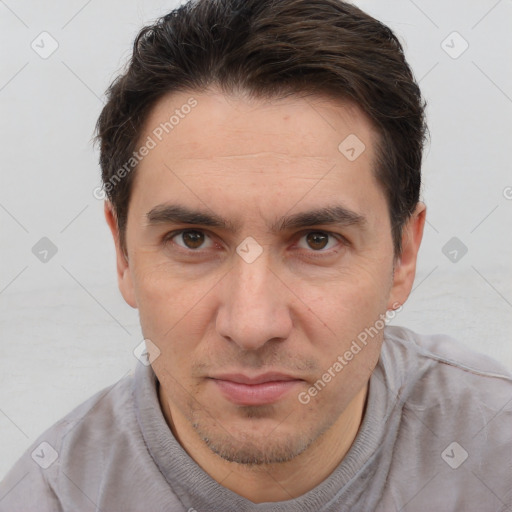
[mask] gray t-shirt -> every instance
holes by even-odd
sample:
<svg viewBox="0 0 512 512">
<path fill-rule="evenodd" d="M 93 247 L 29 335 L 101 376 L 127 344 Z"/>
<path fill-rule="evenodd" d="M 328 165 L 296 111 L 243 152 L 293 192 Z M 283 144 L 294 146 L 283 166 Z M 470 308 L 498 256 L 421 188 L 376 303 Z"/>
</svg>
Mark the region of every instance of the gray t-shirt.
<svg viewBox="0 0 512 512">
<path fill-rule="evenodd" d="M 504 512 L 512 510 L 512 373 L 495 361 L 468 349 L 445 335 L 421 335 L 402 327 L 386 326 L 380 361 L 371 376 L 366 412 L 360 429 L 348 453 L 329 477 L 316 487 L 298 498 L 281 502 L 255 504 L 218 484 L 190 458 L 173 436 L 160 409 L 157 392 L 158 382 L 151 367 L 138 362 L 134 372 L 90 398 L 41 435 L 14 466 L 0 485 L 0 511 L 163 512 L 228 512 L 259 511 L 263 512 L 418 511 Z"/>
</svg>

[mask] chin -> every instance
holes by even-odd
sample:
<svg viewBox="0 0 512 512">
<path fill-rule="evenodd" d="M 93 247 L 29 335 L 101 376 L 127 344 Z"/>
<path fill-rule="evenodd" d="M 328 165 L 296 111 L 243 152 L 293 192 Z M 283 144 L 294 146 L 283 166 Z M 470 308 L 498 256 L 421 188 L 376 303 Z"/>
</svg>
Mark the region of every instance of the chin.
<svg viewBox="0 0 512 512">
<path fill-rule="evenodd" d="M 244 440 L 223 432 L 212 432 L 208 433 L 197 428 L 198 433 L 210 450 L 222 458 L 226 461 L 249 466 L 254 465 L 268 465 L 289 462 L 302 453 L 312 444 L 313 440 L 300 435 L 292 436 L 283 434 L 270 438 L 266 435 L 246 435 Z"/>
<path fill-rule="evenodd" d="M 292 415 L 288 414 L 282 418 L 276 418 L 275 412 L 269 416 L 269 409 L 273 406 L 261 406 L 259 407 L 243 407 L 244 417 L 236 419 L 226 415 L 219 421 L 210 416 L 206 417 L 196 415 L 192 424 L 195 431 L 210 450 L 226 461 L 246 465 L 265 465 L 283 463 L 290 461 L 303 453 L 328 429 L 329 425 L 318 425 L 314 428 L 305 428 L 304 421 L 290 421 Z"/>
</svg>

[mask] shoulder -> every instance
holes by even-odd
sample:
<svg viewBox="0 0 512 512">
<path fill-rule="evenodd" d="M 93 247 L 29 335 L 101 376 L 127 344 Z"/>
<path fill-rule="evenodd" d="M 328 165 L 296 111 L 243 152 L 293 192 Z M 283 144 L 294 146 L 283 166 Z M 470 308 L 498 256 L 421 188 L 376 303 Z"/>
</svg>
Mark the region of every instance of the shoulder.
<svg viewBox="0 0 512 512">
<path fill-rule="evenodd" d="M 397 352 L 407 351 L 416 358 L 430 360 L 441 365 L 447 365 L 459 370 L 490 376 L 501 377 L 512 382 L 512 370 L 503 365 L 496 360 L 482 353 L 470 349 L 460 340 L 445 334 L 421 334 L 402 326 L 386 326 L 384 333 L 384 344 L 390 351 Z"/>
<path fill-rule="evenodd" d="M 429 503 L 435 508 L 452 502 L 462 504 L 469 510 L 484 499 L 499 506 L 511 499 L 512 473 L 511 459 L 512 447 L 512 372 L 503 365 L 490 357 L 467 348 L 462 342 L 442 334 L 423 335 L 402 327 L 387 326 L 381 353 L 385 374 L 391 374 L 394 386 L 395 413 L 400 419 L 395 443 L 391 473 L 399 476 L 394 479 L 397 486 L 414 485 L 420 481 L 428 482 Z"/>
<path fill-rule="evenodd" d="M 79 468 L 79 474 L 93 475 L 98 473 L 98 465 L 106 452 L 106 447 L 112 444 L 113 440 L 123 438 L 123 430 L 134 426 L 135 415 L 130 412 L 133 408 L 131 397 L 132 389 L 133 372 L 130 372 L 115 383 L 95 393 L 46 430 L 31 444 L 12 468 L 0 484 L 0 498 L 4 493 L 7 497 L 0 502 L 0 510 L 9 503 L 10 510 L 36 509 L 44 511 L 49 510 L 60 510 L 64 504 L 61 500 L 67 493 L 63 489 L 69 487 L 69 483 L 73 478 L 72 472 Z M 120 421 L 122 416 L 128 421 Z"/>
<path fill-rule="evenodd" d="M 52 440 L 55 444 L 55 448 L 65 451 L 76 444 L 78 440 L 92 440 L 96 434 L 100 432 L 103 438 L 114 435 L 113 428 L 119 433 L 119 418 L 129 416 L 133 408 L 132 392 L 133 380 L 133 370 L 118 381 L 102 389 L 94 394 L 88 399 L 76 407 L 49 429 L 40 436 L 40 438 Z"/>
<path fill-rule="evenodd" d="M 512 420 L 512 372 L 498 361 L 486 355 L 467 348 L 462 342 L 443 334 L 424 335 L 402 327 L 391 326 L 386 327 L 382 353 L 383 363 L 387 371 L 394 375 L 396 389 L 402 397 L 407 409 L 421 412 L 423 419 L 430 412 L 429 422 L 451 424 L 461 429 L 484 428 L 495 415 L 499 413 Z M 461 421 L 470 421 L 465 426 Z"/>
</svg>

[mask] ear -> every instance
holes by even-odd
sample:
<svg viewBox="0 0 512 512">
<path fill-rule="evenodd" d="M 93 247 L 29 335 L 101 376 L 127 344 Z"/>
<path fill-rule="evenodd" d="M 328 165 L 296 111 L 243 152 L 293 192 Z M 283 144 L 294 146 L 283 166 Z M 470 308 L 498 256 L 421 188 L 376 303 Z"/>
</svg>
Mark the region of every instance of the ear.
<svg viewBox="0 0 512 512">
<path fill-rule="evenodd" d="M 105 217 L 113 236 L 115 244 L 118 285 L 120 292 L 127 303 L 133 308 L 137 308 L 133 283 L 128 260 L 121 248 L 116 215 L 112 204 L 107 200 L 104 204 L 104 209 Z"/>
<path fill-rule="evenodd" d="M 419 202 L 414 212 L 404 227 L 402 233 L 402 252 L 399 258 L 395 261 L 394 268 L 393 284 L 391 290 L 388 305 L 388 309 L 397 309 L 397 304 L 403 305 L 410 294 L 415 278 L 417 257 L 422 239 L 426 216 L 426 207 L 424 203 Z"/>
</svg>

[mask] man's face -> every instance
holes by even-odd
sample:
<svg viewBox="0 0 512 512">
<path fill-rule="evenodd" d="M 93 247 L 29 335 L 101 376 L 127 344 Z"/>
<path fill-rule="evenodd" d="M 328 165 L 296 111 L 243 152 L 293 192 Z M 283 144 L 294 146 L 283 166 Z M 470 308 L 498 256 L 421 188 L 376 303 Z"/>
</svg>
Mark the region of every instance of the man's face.
<svg viewBox="0 0 512 512">
<path fill-rule="evenodd" d="M 373 174 L 375 131 L 359 109 L 321 97 L 249 103 L 243 99 L 212 92 L 203 94 L 181 93 L 167 96 L 154 107 L 139 141 L 144 145 L 149 135 L 156 143 L 139 164 L 131 196 L 126 235 L 128 262 L 121 280 L 124 299 L 139 310 L 143 335 L 159 348 L 160 354 L 152 364 L 161 385 L 161 399 L 171 415 L 174 432 L 180 437 L 180 428 L 197 432 L 212 450 L 229 460 L 241 462 L 287 461 L 300 453 L 338 421 L 342 413 L 366 385 L 379 356 L 383 332 L 376 335 L 337 371 L 332 368 L 361 332 L 375 324 L 397 298 L 393 286 L 393 246 L 386 198 Z M 176 206 L 226 220 L 227 225 L 207 225 L 199 218 L 192 224 L 173 218 L 165 209 Z M 342 214 L 336 223 L 311 217 L 294 224 L 281 221 L 298 215 L 328 208 Z M 160 128 L 177 109 L 185 113 L 167 134 Z M 331 368 L 331 379 L 311 394 L 309 390 Z M 192 96 L 198 103 L 192 109 L 180 109 Z M 337 148 L 349 136 L 350 147 Z"/>
</svg>

